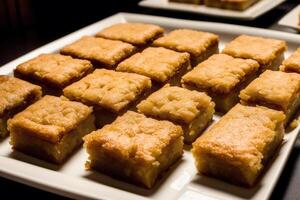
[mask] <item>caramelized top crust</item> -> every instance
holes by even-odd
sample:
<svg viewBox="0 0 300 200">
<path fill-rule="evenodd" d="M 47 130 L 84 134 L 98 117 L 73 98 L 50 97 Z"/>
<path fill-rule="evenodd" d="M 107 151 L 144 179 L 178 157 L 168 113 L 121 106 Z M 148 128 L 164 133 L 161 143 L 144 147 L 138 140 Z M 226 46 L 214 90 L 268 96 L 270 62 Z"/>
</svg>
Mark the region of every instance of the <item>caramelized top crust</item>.
<svg viewBox="0 0 300 200">
<path fill-rule="evenodd" d="M 215 105 L 211 100 L 211 98 L 204 93 L 195 91 L 191 91 L 186 89 L 174 86 L 175 87 L 164 87 L 156 92 L 150 95 L 147 99 L 142 101 L 137 107 L 139 111 L 147 115 L 152 115 L 157 116 L 163 119 L 170 119 L 176 121 L 182 121 L 188 124 L 196 118 L 202 112 L 208 108 Z"/>
<path fill-rule="evenodd" d="M 30 134 L 43 140 L 53 143 L 58 143 L 64 135 L 68 133 L 74 129 L 92 113 L 92 108 L 84 105 L 82 103 L 66 100 L 66 98 L 62 98 L 51 96 L 46 95 L 41 99 L 13 117 L 13 118 L 8 121 L 8 129 L 11 131 L 18 130 L 22 132 L 22 134 Z"/>
<path fill-rule="evenodd" d="M 219 39 L 218 40 L 218 36 L 212 33 L 198 31 L 186 29 L 180 29 L 172 31 L 167 35 L 162 37 L 154 41 L 153 44 L 155 46 L 160 46 L 182 52 L 187 52 L 193 55 L 194 56 L 198 56 L 205 52 L 209 46 L 210 47 L 213 44 L 217 44 Z"/>
<path fill-rule="evenodd" d="M 248 75 L 258 70 L 259 64 L 255 61 L 250 59 L 246 59 L 234 58 L 225 54 L 215 54 L 205 61 L 199 64 L 191 71 L 182 77 L 182 81 L 183 85 L 191 84 L 204 91 L 208 90 L 219 93 L 229 93 L 233 89 Z"/>
<path fill-rule="evenodd" d="M 27 82 L 17 78 L 3 75 L 0 75 L 0 117 L 23 103 L 25 102 L 28 97 L 32 95 L 33 99 L 39 99 L 42 95 L 41 87 Z"/>
<path fill-rule="evenodd" d="M 17 66 L 16 71 L 24 76 L 28 76 L 35 79 L 48 82 L 57 87 L 63 87 L 71 83 L 74 79 L 82 77 L 86 72 L 92 70 L 92 65 L 90 61 L 78 59 L 74 59 L 70 56 L 66 56 L 58 54 L 41 54 L 41 55 Z"/>
<path fill-rule="evenodd" d="M 172 142 L 180 137 L 182 138 L 183 132 L 180 126 L 175 125 L 168 121 L 161 121 L 145 117 L 144 115 L 129 111 L 117 118 L 112 124 L 104 126 L 103 128 L 93 132 L 84 137 L 85 144 L 83 145 L 87 148 L 102 148 L 100 149 L 115 159 L 126 160 L 135 163 L 133 164 L 144 165 L 154 163 L 162 153 L 163 149 L 172 143 Z"/>
<path fill-rule="evenodd" d="M 219 156 L 235 165 L 249 165 L 259 170 L 262 166 L 262 160 L 265 152 L 269 145 L 273 140 L 277 133 L 275 129 L 281 126 L 286 116 L 281 111 L 277 111 L 263 107 L 255 107 L 245 106 L 238 104 L 234 107 L 206 132 L 193 143 L 193 152 L 200 151 L 213 155 Z"/>
<path fill-rule="evenodd" d="M 157 48 L 153 47 L 148 47 L 142 53 L 137 53 L 119 64 L 116 70 L 121 71 L 131 72 L 147 76 L 156 81 L 161 82 L 165 82 L 170 78 L 178 71 L 187 63 L 189 62 L 189 53 L 181 53 L 171 50 L 160 47 Z"/>
<path fill-rule="evenodd" d="M 251 36 L 247 35 L 240 35 L 228 44 L 226 46 L 223 50 L 222 53 L 224 53 L 232 56 L 235 57 L 250 59 L 254 59 L 255 60 L 261 64 L 268 64 L 272 62 L 276 57 L 287 49 L 285 41 L 267 38 Z"/>
<path fill-rule="evenodd" d="M 111 26 L 103 30 L 96 34 L 96 36 L 103 37 L 108 39 L 119 40 L 130 43 L 136 45 L 144 45 L 146 44 L 153 39 L 162 34 L 163 34 L 164 30 L 164 29 L 156 25 L 151 24 L 133 23 L 120 23 Z"/>
<path fill-rule="evenodd" d="M 245 89 L 240 92 L 240 97 L 242 101 L 247 102 L 251 102 L 255 103 L 260 104 L 260 102 L 264 102 L 268 104 L 279 106 L 283 111 L 287 111 L 288 108 L 300 91 L 300 75 L 295 73 L 286 73 L 284 72 L 267 70 L 263 73 L 256 79 L 249 84 Z"/>
<path fill-rule="evenodd" d="M 114 66 L 123 59 L 130 55 L 135 51 L 135 47 L 130 44 L 119 41 L 93 37 L 89 36 L 85 36 L 71 44 L 64 47 L 61 51 L 62 53 L 80 58 L 86 59 L 99 62 L 105 64 L 109 66 Z"/>
<path fill-rule="evenodd" d="M 295 72 L 300 73 L 300 46 L 289 58 L 284 61 L 283 62 L 281 66 L 280 65 L 280 69 L 281 71 L 290 72 Z"/>
<path fill-rule="evenodd" d="M 139 95 L 143 92 L 151 87 L 151 82 L 150 78 L 141 75 L 130 73 L 121 72 L 117 72 L 112 70 L 101 69 L 97 69 L 91 74 L 90 74 L 79 81 L 74 83 L 63 90 L 64 95 L 68 98 L 73 100 L 77 100 L 90 105 L 96 105 L 117 112 L 123 109 Z"/>
</svg>

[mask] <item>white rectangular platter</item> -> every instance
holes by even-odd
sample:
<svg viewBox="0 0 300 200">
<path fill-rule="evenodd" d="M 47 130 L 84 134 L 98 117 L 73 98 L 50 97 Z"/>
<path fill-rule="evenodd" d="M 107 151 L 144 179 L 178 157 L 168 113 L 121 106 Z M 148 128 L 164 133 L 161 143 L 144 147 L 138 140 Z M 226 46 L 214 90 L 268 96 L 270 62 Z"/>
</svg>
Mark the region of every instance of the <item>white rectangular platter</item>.
<svg viewBox="0 0 300 200">
<path fill-rule="evenodd" d="M 284 166 L 296 140 L 300 126 L 285 135 L 285 141 L 273 162 L 257 185 L 253 188 L 248 189 L 232 185 L 219 180 L 198 175 L 195 168 L 193 159 L 189 151 L 185 150 L 184 155 L 182 160 L 176 163 L 174 167 L 159 181 L 153 189 L 149 190 L 115 179 L 100 173 L 84 170 L 84 164 L 87 158 L 85 151 L 81 149 L 74 154 L 66 163 L 61 166 L 57 166 L 31 157 L 18 152 L 13 152 L 10 147 L 8 138 L 0 142 L 0 176 L 4 177 L 42 189 L 73 198 L 88 199 L 126 199 L 130 200 L 141 199 L 158 199 L 165 200 L 178 199 L 182 200 L 195 199 L 219 199 L 231 200 L 240 199 L 263 200 L 269 197 Z M 104 28 L 113 24 L 123 22 L 136 22 L 151 23 L 159 25 L 169 30 L 177 28 L 188 28 L 217 33 L 220 37 L 220 49 L 224 48 L 224 44 L 241 34 L 249 34 L 280 39 L 287 41 L 289 49 L 284 56 L 287 56 L 300 45 L 300 36 L 293 34 L 261 29 L 226 24 L 184 20 L 144 15 L 124 13 L 119 13 L 84 28 L 35 50 L 1 67 L 0 68 L 0 74 L 11 74 L 13 69 L 19 64 L 42 53 L 47 53 L 56 52 L 64 46 L 78 39 L 84 35 L 92 35 Z M 214 116 L 216 121 L 219 116 Z"/>
<path fill-rule="evenodd" d="M 282 18 L 279 20 L 278 24 L 284 26 L 296 29 L 296 30 L 300 31 L 299 12 L 300 14 L 300 3 L 299 5 L 289 12 Z"/>
<path fill-rule="evenodd" d="M 140 6 L 145 7 L 160 9 L 181 11 L 193 13 L 205 15 L 215 16 L 229 18 L 233 18 L 241 20 L 252 20 L 260 16 L 268 11 L 272 9 L 281 3 L 285 1 L 286 0 L 261 0 L 255 4 L 244 11 L 238 11 L 221 9 L 217 8 L 207 7 L 203 5 L 199 5 L 189 4 L 182 3 L 168 2 L 168 0 L 142 0 L 139 4 Z"/>
</svg>

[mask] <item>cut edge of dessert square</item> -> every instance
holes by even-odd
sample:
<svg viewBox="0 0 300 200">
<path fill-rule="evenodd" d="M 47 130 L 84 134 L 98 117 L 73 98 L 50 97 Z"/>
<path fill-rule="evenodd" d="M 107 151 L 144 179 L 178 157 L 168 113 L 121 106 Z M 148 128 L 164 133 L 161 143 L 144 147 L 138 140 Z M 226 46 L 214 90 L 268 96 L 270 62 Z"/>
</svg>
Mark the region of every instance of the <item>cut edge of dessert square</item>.
<svg viewBox="0 0 300 200">
<path fill-rule="evenodd" d="M 215 112 L 215 108 L 214 110 L 215 105 L 212 101 L 209 106 L 200 114 L 188 125 L 184 125 L 182 126 L 184 133 L 184 141 L 186 144 L 190 144 L 196 140 L 210 124 L 213 120 L 213 116 Z"/>
<path fill-rule="evenodd" d="M 205 133 L 196 140 L 193 144 L 192 152 L 198 172 L 201 174 L 224 180 L 234 184 L 251 187 L 258 181 L 267 165 L 269 165 L 282 143 L 284 134 L 284 122 L 285 116 L 283 112 L 274 110 L 264 107 L 254 107 L 238 104 L 225 115 Z M 239 132 L 244 132 L 244 138 Z"/>
<path fill-rule="evenodd" d="M 13 118 L 8 121 L 8 128 L 10 132 L 10 143 L 13 149 L 56 164 L 62 164 L 83 142 L 82 137 L 96 129 L 94 123 L 95 119 L 91 108 L 78 102 L 73 102 L 63 98 L 46 95 L 40 100 L 33 104 L 23 111 L 14 116 Z M 52 123 L 54 119 L 53 117 L 57 118 L 61 114 L 65 116 L 73 114 L 78 115 L 74 122 L 72 122 L 71 127 L 59 127 Z M 73 107 L 76 106 L 77 113 L 68 106 L 64 107 L 62 113 L 56 114 L 61 111 L 58 101 L 71 103 Z M 43 104 L 47 104 L 48 108 L 50 108 L 49 115 L 41 110 L 37 111 Z M 50 115 L 55 115 L 57 116 L 50 116 Z"/>
<path fill-rule="evenodd" d="M 159 178 L 183 155 L 183 143 L 182 130 L 180 126 L 175 125 L 168 121 L 160 121 L 150 118 L 145 117 L 143 114 L 139 114 L 132 111 L 129 111 L 116 119 L 112 124 L 104 126 L 104 127 L 84 137 L 84 146 L 89 155 L 86 165 L 87 169 L 94 169 L 100 171 L 118 178 L 122 178 L 132 182 L 141 184 L 148 188 L 152 188 Z M 145 147 L 145 140 L 149 141 Z M 121 144 L 127 140 L 126 144 Z"/>
<path fill-rule="evenodd" d="M 52 162 L 56 164 L 61 164 L 70 157 L 72 153 L 83 143 L 82 138 L 86 135 L 95 130 L 95 126 L 94 123 L 95 119 L 93 115 L 91 115 L 74 129 L 61 138 L 60 142 L 56 144 L 49 143 L 49 142 L 36 137 L 32 135 L 21 130 L 11 130 L 10 135 L 10 143 L 13 149 L 17 150 L 41 159 Z"/>
<path fill-rule="evenodd" d="M 36 101 L 41 98 L 42 94 L 42 90 L 40 86 L 32 84 L 17 78 L 4 75 L 0 75 L 0 92 L 1 96 L 0 99 L 1 107 L 0 105 L 1 110 L 0 117 L 0 139 L 5 137 L 10 133 L 7 129 L 7 121 L 15 114 L 23 110 L 28 106 Z"/>
<path fill-rule="evenodd" d="M 165 85 L 164 87 L 148 96 L 145 100 L 141 101 L 137 106 L 137 110 L 142 113 L 148 116 L 163 120 L 168 120 L 182 127 L 184 134 L 184 142 L 188 144 L 192 143 L 195 139 L 201 135 L 204 129 L 209 125 L 212 120 L 214 112 L 214 108 L 215 104 L 211 100 L 211 98 L 204 93 L 196 91 L 191 91 L 187 89 L 175 86 Z"/>
</svg>

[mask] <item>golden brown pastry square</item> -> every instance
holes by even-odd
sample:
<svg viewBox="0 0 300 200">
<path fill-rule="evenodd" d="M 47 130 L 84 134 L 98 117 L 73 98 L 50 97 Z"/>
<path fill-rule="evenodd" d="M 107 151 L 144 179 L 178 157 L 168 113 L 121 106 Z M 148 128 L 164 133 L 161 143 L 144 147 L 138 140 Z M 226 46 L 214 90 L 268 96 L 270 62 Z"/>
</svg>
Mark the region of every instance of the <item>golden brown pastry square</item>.
<svg viewBox="0 0 300 200">
<path fill-rule="evenodd" d="M 162 37 L 155 40 L 152 45 L 155 46 L 159 46 L 181 52 L 185 52 L 190 53 L 192 66 L 194 66 L 199 63 L 206 59 L 213 54 L 218 52 L 218 43 L 219 39 L 218 36 L 212 33 L 186 29 L 177 29 Z"/>
<path fill-rule="evenodd" d="M 205 61 L 201 63 L 181 78 L 183 87 L 200 91 L 208 93 L 213 99 L 216 104 L 216 110 L 222 112 L 226 112 L 239 102 L 238 96 L 241 89 L 245 88 L 257 75 L 257 71 L 260 65 L 255 61 L 251 59 L 245 59 L 235 58 L 231 56 L 224 54 L 215 54 Z"/>
<path fill-rule="evenodd" d="M 43 159 L 57 163 L 61 163 L 78 147 L 82 144 L 82 137 L 95 130 L 94 123 L 94 117 L 92 114 L 92 108 L 82 104 L 82 103 L 70 101 L 65 98 L 63 98 L 46 95 L 44 97 L 13 117 L 13 118 L 8 121 L 8 128 L 11 134 L 10 143 L 14 149 L 30 154 Z"/>
<path fill-rule="evenodd" d="M 18 78 L 2 75 L 0 75 L 0 138 L 7 136 L 8 132 L 7 127 L 7 120 L 12 117 L 16 113 L 21 111 L 27 107 L 27 106 L 36 101 L 42 96 L 42 92 L 41 87 L 38 86 L 19 79 Z"/>
<path fill-rule="evenodd" d="M 190 143 L 194 141 L 202 132 L 209 124 L 212 120 L 214 112 L 214 104 L 211 100 L 211 98 L 204 93 L 193 90 L 193 91 L 175 86 L 166 86 L 153 93 L 143 101 L 137 105 L 138 111 L 148 116 L 160 119 L 168 120 L 180 125 L 181 125 L 184 131 L 184 140 L 186 143 Z"/>
<path fill-rule="evenodd" d="M 293 72 L 300 73 L 300 46 L 290 57 L 283 61 L 282 65 L 280 66 L 280 70 L 286 72 Z"/>
<path fill-rule="evenodd" d="M 284 51 L 287 49 L 285 41 L 274 39 L 260 37 L 247 35 L 240 35 L 228 44 L 225 47 L 222 52 L 223 53 L 239 58 L 252 59 L 257 61 L 261 65 L 260 68 L 261 71 L 265 71 L 266 69 L 277 70 L 284 58 Z"/>
<path fill-rule="evenodd" d="M 61 89 L 70 84 L 78 80 L 84 76 L 92 71 L 93 69 L 91 62 L 86 60 L 76 59 L 71 57 L 58 54 L 42 54 L 17 66 L 14 72 L 16 76 L 31 82 L 37 83 L 45 87 L 52 87 L 57 89 L 59 88 Z"/>
<path fill-rule="evenodd" d="M 108 27 L 101 31 L 96 34 L 96 36 L 106 38 L 106 39 L 119 40 L 135 45 L 139 46 L 143 46 L 148 44 L 152 42 L 155 39 L 163 35 L 164 29 L 156 25 L 151 24 L 135 23 L 120 23 Z"/>
<path fill-rule="evenodd" d="M 196 161 L 196 167 L 200 173 L 222 179 L 236 184 L 250 186 L 254 185 L 259 175 L 260 175 L 268 161 L 270 161 L 275 154 L 276 150 L 282 142 L 284 134 L 284 128 L 283 123 L 285 116 L 282 111 L 278 111 L 264 107 L 252 107 L 238 104 L 233 108 L 208 130 L 193 143 L 192 153 Z"/>
<path fill-rule="evenodd" d="M 100 128 L 106 124 L 108 124 L 115 120 L 117 116 L 123 113 L 128 109 L 135 106 L 139 99 L 151 91 L 152 84 L 150 78 L 142 75 L 131 73 L 121 72 L 117 72 L 112 70 L 100 69 L 96 69 L 93 73 L 67 87 L 63 91 L 64 95 L 71 100 L 79 101 L 87 105 L 93 106 L 96 119 L 96 127 Z"/>
<path fill-rule="evenodd" d="M 181 53 L 171 50 L 160 47 L 150 47 L 139 53 L 137 53 L 119 64 L 116 69 L 118 71 L 130 72 L 140 74 L 149 77 L 153 80 L 159 83 L 165 83 L 175 77 L 175 75 L 180 74 L 180 70 L 186 70 L 190 68 L 189 55 L 188 53 Z"/>
<path fill-rule="evenodd" d="M 84 137 L 84 145 L 89 155 L 89 159 L 86 164 L 87 169 L 96 169 L 108 174 L 126 178 L 132 182 L 140 183 L 150 188 L 154 185 L 158 177 L 172 165 L 177 160 L 183 155 L 183 140 L 181 127 L 174 124 L 168 121 L 159 121 L 131 111 L 129 111 L 117 118 L 112 124 L 104 126 L 104 127 Z"/>
<path fill-rule="evenodd" d="M 213 7 L 225 9 L 234 10 L 242 11 L 245 10 L 260 0 L 204 0 L 205 5 L 209 7 Z"/>
<path fill-rule="evenodd" d="M 279 71 L 274 71 L 268 70 L 263 73 L 256 79 L 249 84 L 245 89 L 240 92 L 241 103 L 243 104 L 256 105 L 254 104 L 266 106 L 271 108 L 283 111 L 286 115 L 286 122 L 289 122 L 295 112 L 296 112 L 300 105 L 300 74 L 294 73 L 287 73 Z"/>
<path fill-rule="evenodd" d="M 106 39 L 102 38 L 98 38 L 89 36 L 85 36 L 71 44 L 68 45 L 61 49 L 61 53 L 75 57 L 85 59 L 92 61 L 100 67 L 112 68 L 116 66 L 119 62 L 128 57 L 136 51 L 136 48 L 130 44 L 120 41 Z"/>
<path fill-rule="evenodd" d="M 95 71 L 79 81 L 74 83 L 63 90 L 65 96 L 69 99 L 79 101 L 85 104 L 90 105 L 101 107 L 112 111 L 117 113 L 126 107 L 132 102 L 139 96 L 147 90 L 151 88 L 151 81 L 148 77 L 137 74 L 122 72 L 117 72 L 112 70 L 100 69 L 96 69 Z"/>
</svg>

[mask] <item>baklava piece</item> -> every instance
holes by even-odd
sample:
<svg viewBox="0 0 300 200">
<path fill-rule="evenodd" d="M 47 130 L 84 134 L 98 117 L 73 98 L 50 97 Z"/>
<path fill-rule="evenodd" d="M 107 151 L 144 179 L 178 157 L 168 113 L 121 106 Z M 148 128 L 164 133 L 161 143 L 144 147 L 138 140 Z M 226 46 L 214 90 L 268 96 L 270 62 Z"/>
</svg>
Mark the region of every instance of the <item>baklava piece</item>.
<svg viewBox="0 0 300 200">
<path fill-rule="evenodd" d="M 300 46 L 291 56 L 284 61 L 283 62 L 281 66 L 280 65 L 280 70 L 286 72 L 291 72 L 300 73 Z"/>
<path fill-rule="evenodd" d="M 159 121 L 131 111 L 129 111 L 117 118 L 112 124 L 104 126 L 104 127 L 84 137 L 84 145 L 89 155 L 89 159 L 86 164 L 87 169 L 95 169 L 110 175 L 126 178 L 133 182 L 140 183 L 149 188 L 151 188 L 155 183 L 158 177 L 165 171 L 177 160 L 183 155 L 183 140 L 181 127 L 174 124 L 168 121 Z"/>
<path fill-rule="evenodd" d="M 106 38 L 106 39 L 119 40 L 141 47 L 149 44 L 154 40 L 159 37 L 163 35 L 164 31 L 164 29 L 156 25 L 151 24 L 133 23 L 120 23 L 111 26 L 97 33 L 96 36 Z"/>
<path fill-rule="evenodd" d="M 260 65 L 260 71 L 262 72 L 268 69 L 277 70 L 284 59 L 284 51 L 287 49 L 285 41 L 267 38 L 251 36 L 247 35 L 241 35 L 236 38 L 228 44 L 225 47 L 222 52 L 223 53 L 239 58 L 250 59 L 256 60 Z"/>
<path fill-rule="evenodd" d="M 214 112 L 214 104 L 211 100 L 211 98 L 204 93 L 195 91 L 191 91 L 186 89 L 175 86 L 172 87 L 166 86 L 151 95 L 144 101 L 137 105 L 138 111 L 148 116 L 160 119 L 168 120 L 173 122 L 181 126 L 184 132 L 184 142 L 189 144 L 195 140 L 203 131 L 209 124 L 212 120 Z"/>
<path fill-rule="evenodd" d="M 68 45 L 61 49 L 61 53 L 64 54 L 79 58 L 86 59 L 91 61 L 98 67 L 112 68 L 116 66 L 119 62 L 133 54 L 136 50 L 136 48 L 130 44 L 120 41 L 106 39 L 102 38 L 98 38 L 89 36 L 85 36 L 80 39 L 69 45 Z"/>
<path fill-rule="evenodd" d="M 204 0 L 204 4 L 209 7 L 213 7 L 225 9 L 234 10 L 243 11 L 245 10 L 260 0 Z"/>
<path fill-rule="evenodd" d="M 233 108 L 208 130 L 193 143 L 192 153 L 195 160 L 198 171 L 202 174 L 225 180 L 235 184 L 246 186 L 250 186 L 254 185 L 258 177 L 262 172 L 266 165 L 274 156 L 276 151 L 282 143 L 284 134 L 284 128 L 283 123 L 285 116 L 282 111 L 278 111 L 264 107 L 252 107 L 238 104 Z"/>
<path fill-rule="evenodd" d="M 275 71 L 267 70 L 258 77 L 258 78 L 253 81 L 240 93 L 241 103 L 247 105 L 260 105 L 268 107 L 274 109 L 283 111 L 286 115 L 286 123 L 288 123 L 296 112 L 300 105 L 300 74 L 294 73 L 287 73 L 279 71 Z"/>
<path fill-rule="evenodd" d="M 83 141 L 82 138 L 87 134 L 95 130 L 94 123 L 94 117 L 92 114 L 92 108 L 84 105 L 82 103 L 69 101 L 64 98 L 45 95 L 43 98 L 31 105 L 8 121 L 8 127 L 11 136 L 10 143 L 14 149 L 55 163 L 62 163 L 75 149 L 81 145 Z"/>
<path fill-rule="evenodd" d="M 182 83 L 183 87 L 190 89 L 194 89 L 200 91 L 205 92 L 214 99 L 213 100 L 216 104 L 216 110 L 220 112 L 226 112 L 239 102 L 239 97 L 238 97 L 240 90 L 246 87 L 253 79 L 257 77 L 257 72 L 259 65 L 256 61 L 249 59 L 245 59 L 235 58 L 225 54 L 217 54 L 212 56 L 207 60 L 203 62 L 198 65 L 191 71 L 184 75 L 182 79 Z"/>
<path fill-rule="evenodd" d="M 218 52 L 218 36 L 212 33 L 198 31 L 194 30 L 184 29 L 179 29 L 170 32 L 169 34 L 158 39 L 153 42 L 153 46 L 159 46 L 171 49 L 176 51 L 189 53 L 191 57 L 190 56 L 192 66 L 194 66 L 206 59 L 213 54 Z"/>
<path fill-rule="evenodd" d="M 68 85 L 78 80 L 93 70 L 92 64 L 88 60 L 75 59 L 71 57 L 58 54 L 42 54 L 28 61 L 17 66 L 14 72 L 15 76 L 36 84 L 41 85 L 45 94 L 51 94 L 60 95 L 62 89 Z"/>
<path fill-rule="evenodd" d="M 151 87 L 151 82 L 150 78 L 138 74 L 122 72 L 117 72 L 112 70 L 100 69 L 96 69 L 93 73 L 67 87 L 63 91 L 64 95 L 71 100 L 79 101 L 85 104 L 89 105 L 94 106 L 94 110 L 96 117 L 96 124 L 100 127 L 107 123 L 112 122 L 116 118 L 117 114 L 121 114 L 129 105 L 137 101 L 138 97 L 142 97 Z"/>
<path fill-rule="evenodd" d="M 42 91 L 40 87 L 19 79 L 10 76 L 0 75 L 0 139 L 8 135 L 7 124 L 7 120 L 12 117 L 16 113 L 21 111 L 31 104 L 39 99 L 42 95 Z"/>
<path fill-rule="evenodd" d="M 200 5 L 204 3 L 204 0 L 168 0 L 169 2 L 182 3 L 193 4 Z"/>
<path fill-rule="evenodd" d="M 135 73 L 143 75 L 148 77 L 152 79 L 156 83 L 160 84 L 169 83 L 173 85 L 179 85 L 180 81 L 180 77 L 190 68 L 189 53 L 182 53 L 160 47 L 150 47 L 139 53 L 137 53 L 129 58 L 120 63 L 117 67 L 116 71 L 121 71 Z"/>
</svg>

